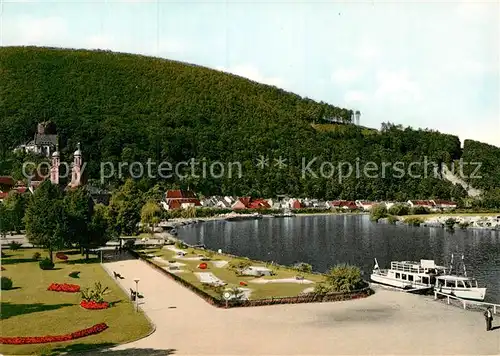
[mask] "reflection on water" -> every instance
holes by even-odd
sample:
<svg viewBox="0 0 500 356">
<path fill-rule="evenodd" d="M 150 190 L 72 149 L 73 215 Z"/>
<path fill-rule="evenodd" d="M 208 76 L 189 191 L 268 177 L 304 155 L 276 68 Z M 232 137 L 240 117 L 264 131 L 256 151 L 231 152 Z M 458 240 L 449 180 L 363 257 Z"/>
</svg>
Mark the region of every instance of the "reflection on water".
<svg viewBox="0 0 500 356">
<path fill-rule="evenodd" d="M 451 232 L 438 228 L 399 226 L 372 223 L 366 215 L 331 215 L 327 216 L 298 216 L 294 218 L 266 218 L 259 220 L 240 221 L 236 222 L 212 221 L 179 229 L 179 237 L 191 244 L 204 243 L 208 248 L 216 250 L 220 248 L 227 252 L 266 261 L 275 261 L 281 264 L 290 265 L 300 261 L 312 264 L 315 270 L 324 271 L 337 263 L 348 263 L 360 266 L 368 279 L 376 256 L 381 267 L 388 267 L 391 261 L 402 260 L 434 259 L 439 264 L 448 266 L 451 253 L 465 254 L 468 274 L 475 277 L 488 287 L 487 300 L 500 303 L 500 235 L 499 231 L 473 230 L 457 230 Z"/>
</svg>

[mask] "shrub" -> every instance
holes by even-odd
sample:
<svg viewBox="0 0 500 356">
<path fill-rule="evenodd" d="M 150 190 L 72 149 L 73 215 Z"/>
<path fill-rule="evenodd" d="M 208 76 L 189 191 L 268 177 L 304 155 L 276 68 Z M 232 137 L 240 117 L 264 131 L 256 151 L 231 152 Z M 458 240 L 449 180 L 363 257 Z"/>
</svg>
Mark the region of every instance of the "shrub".
<svg viewBox="0 0 500 356">
<path fill-rule="evenodd" d="M 11 241 L 9 244 L 9 248 L 12 250 L 19 250 L 21 248 L 22 244 L 23 243 L 19 243 L 15 241 Z"/>
<path fill-rule="evenodd" d="M 422 219 L 415 217 L 411 217 L 405 220 L 405 221 L 408 225 L 412 226 L 416 226 L 417 227 L 421 225 L 424 221 Z"/>
<path fill-rule="evenodd" d="M 418 207 L 415 207 L 410 210 L 411 214 L 416 215 L 418 215 L 429 214 L 430 212 L 428 208 L 420 206 L 416 206 Z"/>
<path fill-rule="evenodd" d="M 365 283 L 362 278 L 361 271 L 358 267 L 354 266 L 344 265 L 339 265 L 332 268 L 327 275 L 327 282 L 328 284 L 334 292 L 350 292 L 357 289 L 364 287 Z"/>
<path fill-rule="evenodd" d="M 459 223 L 459 227 L 462 229 L 465 229 L 469 227 L 470 225 L 470 223 L 468 222 L 461 222 L 463 223 Z"/>
<path fill-rule="evenodd" d="M 39 252 L 35 252 L 32 257 L 33 260 L 37 261 L 41 258 L 41 254 Z"/>
<path fill-rule="evenodd" d="M 7 277 L 3 276 L 1 278 L 1 290 L 8 290 L 12 289 L 13 285 L 13 283 L 11 279 Z"/>
<path fill-rule="evenodd" d="M 396 216 L 392 215 L 389 215 L 387 219 L 387 220 L 389 224 L 394 224 L 392 225 L 396 224 L 397 220 L 398 222 L 399 220 Z"/>
<path fill-rule="evenodd" d="M 237 273 L 239 273 L 247 268 L 251 266 L 251 262 L 247 260 L 241 260 L 237 259 L 230 261 L 227 265 L 229 269 Z"/>
<path fill-rule="evenodd" d="M 87 288 L 81 292 L 81 296 L 84 301 L 91 302 L 100 303 L 104 302 L 104 294 L 108 291 L 108 287 L 103 288 L 100 282 L 96 282 L 94 286 L 94 289 Z"/>
<path fill-rule="evenodd" d="M 314 293 L 317 294 L 323 295 L 328 293 L 332 291 L 332 286 L 325 283 L 317 283 L 314 288 Z"/>
<path fill-rule="evenodd" d="M 448 218 L 445 222 L 446 227 L 450 229 L 454 228 L 454 227 L 457 222 L 454 218 Z"/>
<path fill-rule="evenodd" d="M 180 241 L 176 241 L 175 243 L 175 247 L 179 249 L 187 249 L 188 247 L 184 242 Z"/>
<path fill-rule="evenodd" d="M 302 262 L 301 262 L 294 266 L 294 269 L 298 271 L 298 272 L 305 273 L 311 273 L 312 271 L 312 265 Z"/>
<path fill-rule="evenodd" d="M 373 206 L 371 210 L 370 211 L 370 219 L 373 221 L 378 221 L 379 219 L 387 217 L 387 209 L 385 205 L 383 204 L 378 204 L 374 206 Z"/>
<path fill-rule="evenodd" d="M 39 267 L 43 270 L 50 270 L 54 268 L 54 264 L 47 256 L 46 258 L 40 261 L 39 263 Z"/>
<path fill-rule="evenodd" d="M 205 254 L 207 258 L 212 259 L 214 257 L 215 253 L 214 251 L 208 250 Z"/>
<path fill-rule="evenodd" d="M 388 210 L 389 214 L 399 216 L 408 215 L 410 211 L 409 207 L 407 205 L 403 204 L 395 204 Z"/>
</svg>

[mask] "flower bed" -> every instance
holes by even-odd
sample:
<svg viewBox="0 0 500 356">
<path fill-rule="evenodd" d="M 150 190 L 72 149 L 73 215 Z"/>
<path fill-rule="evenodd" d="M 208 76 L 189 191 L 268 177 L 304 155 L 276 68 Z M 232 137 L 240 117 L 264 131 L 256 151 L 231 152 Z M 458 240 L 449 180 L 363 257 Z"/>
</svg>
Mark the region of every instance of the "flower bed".
<svg viewBox="0 0 500 356">
<path fill-rule="evenodd" d="M 66 261 L 68 260 L 68 256 L 67 256 L 62 252 L 58 252 L 57 254 L 56 252 L 56 257 L 59 259 Z"/>
<path fill-rule="evenodd" d="M 95 310 L 101 309 L 105 309 L 109 308 L 109 304 L 108 302 L 104 302 L 98 303 L 93 301 L 89 301 L 83 300 L 80 302 L 80 306 L 86 309 Z"/>
<path fill-rule="evenodd" d="M 72 293 L 76 293 L 80 291 L 80 287 L 79 285 L 69 284 L 63 283 L 65 284 L 52 283 L 48 288 L 49 291 L 64 292 Z"/>
<path fill-rule="evenodd" d="M 32 344 L 49 343 L 73 340 L 92 335 L 97 334 L 107 329 L 108 327 L 105 323 L 101 323 L 93 326 L 92 327 L 68 334 L 64 335 L 49 336 L 35 337 L 0 337 L 0 344 L 13 344 L 15 345 Z"/>
</svg>

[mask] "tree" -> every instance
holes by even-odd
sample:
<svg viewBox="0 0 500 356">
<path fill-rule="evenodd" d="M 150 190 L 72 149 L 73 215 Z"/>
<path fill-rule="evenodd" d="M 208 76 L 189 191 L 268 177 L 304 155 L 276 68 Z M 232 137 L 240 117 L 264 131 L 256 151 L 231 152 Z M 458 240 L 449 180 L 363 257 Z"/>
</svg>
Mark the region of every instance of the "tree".
<svg viewBox="0 0 500 356">
<path fill-rule="evenodd" d="M 399 216 L 408 215 L 410 210 L 408 206 L 405 204 L 395 204 L 388 209 L 389 214 Z"/>
<path fill-rule="evenodd" d="M 0 202 L 0 235 L 1 237 L 5 237 L 8 231 L 9 232 L 10 231 L 11 223 L 10 211 L 7 208 L 4 203 Z"/>
<path fill-rule="evenodd" d="M 137 188 L 135 183 L 132 179 L 128 179 L 123 186 L 118 189 L 112 194 L 109 207 L 109 215 L 112 223 L 115 229 L 115 233 L 119 235 L 125 234 L 126 235 L 134 235 L 139 231 L 137 226 L 141 218 L 140 214 L 142 202 L 141 192 Z"/>
<path fill-rule="evenodd" d="M 89 241 L 89 246 L 93 246 L 95 247 L 104 245 L 110 239 L 112 235 L 112 231 L 110 228 L 109 220 L 107 215 L 108 211 L 106 206 L 101 204 L 96 204 L 94 207 L 93 213 L 90 224 L 88 229 Z"/>
<path fill-rule="evenodd" d="M 159 223 L 160 219 L 159 217 L 161 210 L 157 203 L 154 201 L 150 200 L 142 207 L 141 212 L 141 222 L 144 226 L 148 226 L 152 235 L 154 232 L 155 225 Z"/>
<path fill-rule="evenodd" d="M 24 229 L 24 221 L 23 221 L 25 213 L 27 202 L 27 198 L 26 194 L 20 193 L 16 191 L 11 191 L 7 197 L 4 202 L 6 208 L 9 212 L 10 224 L 11 229 L 19 233 Z"/>
<path fill-rule="evenodd" d="M 26 234 L 29 242 L 35 245 L 39 245 L 49 250 L 49 257 L 53 263 L 53 250 L 64 247 L 65 243 L 64 237 L 67 230 L 67 224 L 61 191 L 48 180 L 42 183 L 35 191 L 27 206 L 25 217 L 26 225 Z"/>
<path fill-rule="evenodd" d="M 90 258 L 89 257 L 90 236 L 89 229 L 93 213 L 94 206 L 93 201 L 87 191 L 83 188 L 78 188 L 67 192 L 64 198 L 64 207 L 67 220 L 67 234 L 66 239 L 72 243 L 77 244 L 83 254 L 85 251 L 86 259 Z"/>
</svg>

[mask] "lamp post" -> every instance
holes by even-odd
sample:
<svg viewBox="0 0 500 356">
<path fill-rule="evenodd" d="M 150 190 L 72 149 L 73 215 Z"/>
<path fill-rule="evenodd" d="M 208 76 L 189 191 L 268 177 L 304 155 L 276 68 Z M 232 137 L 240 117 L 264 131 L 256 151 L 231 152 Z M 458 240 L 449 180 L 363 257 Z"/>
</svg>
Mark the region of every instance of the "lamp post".
<svg viewBox="0 0 500 356">
<path fill-rule="evenodd" d="M 101 248 L 100 253 L 101 251 L 100 256 L 100 262 L 102 265 L 103 261 L 103 251 Z"/>
<path fill-rule="evenodd" d="M 139 299 L 138 284 L 140 280 L 139 278 L 135 278 L 134 281 L 136 284 L 136 296 L 135 300 L 136 304 L 136 312 L 138 312 L 138 305 L 139 305 L 138 303 Z"/>
</svg>

